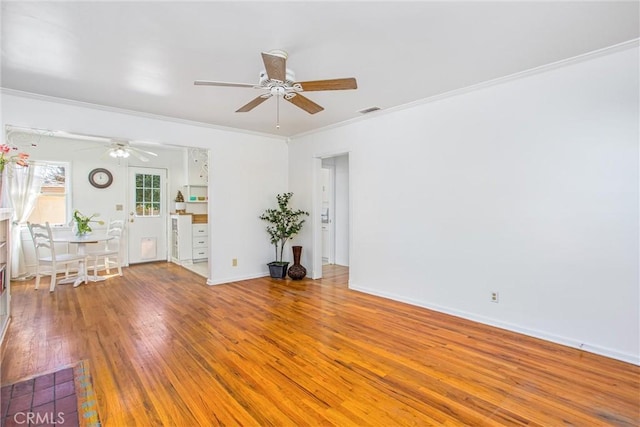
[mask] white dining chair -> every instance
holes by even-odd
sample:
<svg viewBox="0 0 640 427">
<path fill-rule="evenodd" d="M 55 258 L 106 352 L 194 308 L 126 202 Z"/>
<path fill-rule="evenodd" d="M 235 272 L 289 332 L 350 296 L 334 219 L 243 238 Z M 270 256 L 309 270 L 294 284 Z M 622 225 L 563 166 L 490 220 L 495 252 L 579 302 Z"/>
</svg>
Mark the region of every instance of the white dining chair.
<svg viewBox="0 0 640 427">
<path fill-rule="evenodd" d="M 65 273 L 68 277 L 69 264 L 84 262 L 86 267 L 87 256 L 67 253 L 60 254 L 56 252 L 51 228 L 48 222 L 45 225 L 32 223 L 28 223 L 28 227 L 33 241 L 35 251 L 36 263 L 36 271 L 35 290 L 39 288 L 41 276 L 45 273 L 51 274 L 51 281 L 49 291 L 53 292 L 56 285 L 56 279 L 58 266 L 64 265 L 66 268 Z M 49 267 L 51 271 L 43 271 L 41 267 Z M 87 282 L 87 278 L 85 274 L 85 285 Z"/>
<path fill-rule="evenodd" d="M 112 237 L 112 239 L 105 241 L 103 247 L 99 249 L 89 249 L 87 255 L 93 263 L 94 276 L 97 276 L 99 261 L 102 257 L 104 261 L 104 267 L 107 274 L 110 274 L 110 269 L 112 265 L 117 267 L 118 275 L 122 277 L 122 265 L 120 251 L 121 253 L 120 243 L 124 229 L 125 223 L 123 220 L 112 220 L 108 222 L 107 235 Z"/>
</svg>

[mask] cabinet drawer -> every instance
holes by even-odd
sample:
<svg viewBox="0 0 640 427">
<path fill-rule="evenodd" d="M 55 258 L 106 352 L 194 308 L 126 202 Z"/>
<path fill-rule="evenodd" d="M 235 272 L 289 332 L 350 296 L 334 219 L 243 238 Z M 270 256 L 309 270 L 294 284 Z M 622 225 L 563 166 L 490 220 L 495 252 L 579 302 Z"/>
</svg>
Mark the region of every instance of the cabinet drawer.
<svg viewBox="0 0 640 427">
<path fill-rule="evenodd" d="M 208 224 L 193 224 L 192 226 L 192 230 L 193 236 L 201 236 L 208 235 Z"/>
<path fill-rule="evenodd" d="M 208 245 L 208 237 L 206 236 L 194 236 L 193 239 L 193 248 L 206 248 Z"/>
<path fill-rule="evenodd" d="M 208 258 L 209 253 L 208 248 L 195 248 L 194 247 L 192 256 L 193 260 L 204 259 Z"/>
</svg>

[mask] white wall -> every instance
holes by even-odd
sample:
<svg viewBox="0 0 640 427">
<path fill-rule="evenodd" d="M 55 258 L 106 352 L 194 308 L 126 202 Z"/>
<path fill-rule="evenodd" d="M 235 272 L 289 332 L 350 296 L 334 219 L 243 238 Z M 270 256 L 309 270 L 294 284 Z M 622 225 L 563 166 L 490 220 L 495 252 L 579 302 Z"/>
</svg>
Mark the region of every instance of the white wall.
<svg viewBox="0 0 640 427">
<path fill-rule="evenodd" d="M 638 50 L 637 46 L 469 92 L 293 139 L 290 145 L 290 190 L 295 192 L 297 205 L 314 213 L 316 156 L 349 152 L 352 228 L 350 282 L 352 288 L 432 308 L 640 364 L 638 252 L 638 159 L 639 123 Z M 312 227 L 303 230 L 299 243 L 313 250 Z M 499 304 L 489 302 L 492 290 L 500 292 Z"/>
<path fill-rule="evenodd" d="M 266 207 L 270 206 L 276 194 L 287 190 L 287 146 L 284 140 L 263 136 L 243 133 L 154 117 L 54 100 L 50 98 L 24 96 L 6 91 L 2 95 L 2 127 L 8 124 L 17 126 L 64 131 L 72 133 L 89 134 L 210 149 L 209 177 L 210 283 L 221 283 L 269 274 L 266 265 L 271 259 L 272 248 L 258 216 Z M 231 258 L 238 258 L 238 267 L 231 267 Z"/>
</svg>

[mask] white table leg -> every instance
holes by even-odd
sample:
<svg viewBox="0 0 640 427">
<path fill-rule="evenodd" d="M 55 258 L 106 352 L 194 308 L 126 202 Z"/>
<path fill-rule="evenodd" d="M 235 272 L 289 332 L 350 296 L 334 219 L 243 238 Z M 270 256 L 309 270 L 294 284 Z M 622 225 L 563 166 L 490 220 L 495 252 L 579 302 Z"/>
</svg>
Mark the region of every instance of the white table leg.
<svg viewBox="0 0 640 427">
<path fill-rule="evenodd" d="M 105 281 L 108 277 L 95 275 L 89 275 L 88 271 L 89 269 L 84 260 L 79 260 L 78 275 L 75 277 L 59 280 L 57 284 L 62 284 L 73 283 L 73 287 L 78 287 L 82 282 L 87 281 L 97 282 L 100 281 Z M 67 242 L 77 244 L 77 254 L 82 256 L 86 255 L 86 243 L 97 243 L 100 241 L 109 240 L 110 237 L 106 238 L 102 237 L 94 241 L 87 239 L 87 241 L 78 241 L 74 239 Z"/>
</svg>

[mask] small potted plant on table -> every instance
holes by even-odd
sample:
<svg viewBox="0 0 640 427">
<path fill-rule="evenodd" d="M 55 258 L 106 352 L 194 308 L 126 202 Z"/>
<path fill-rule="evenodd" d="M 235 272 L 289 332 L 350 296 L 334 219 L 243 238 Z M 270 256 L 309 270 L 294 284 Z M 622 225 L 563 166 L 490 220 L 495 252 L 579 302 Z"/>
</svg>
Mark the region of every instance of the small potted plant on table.
<svg viewBox="0 0 640 427">
<path fill-rule="evenodd" d="M 90 225 L 91 222 L 95 222 L 101 225 L 104 225 L 104 221 L 100 220 L 94 220 L 93 218 L 100 215 L 96 213 L 90 216 L 86 216 L 82 214 L 76 209 L 73 214 L 73 227 L 74 233 L 78 236 L 83 236 L 88 234 L 92 232 L 92 229 Z"/>
<path fill-rule="evenodd" d="M 293 210 L 289 207 L 289 203 L 294 193 L 289 193 L 277 194 L 278 209 L 267 209 L 259 218 L 269 223 L 266 230 L 270 237 L 271 243 L 275 246 L 276 260 L 267 264 L 272 278 L 285 278 L 287 273 L 288 262 L 283 262 L 283 253 L 286 242 L 300 231 L 305 221 L 302 217 L 310 214 L 302 210 Z"/>
</svg>

